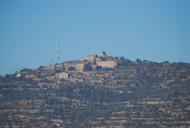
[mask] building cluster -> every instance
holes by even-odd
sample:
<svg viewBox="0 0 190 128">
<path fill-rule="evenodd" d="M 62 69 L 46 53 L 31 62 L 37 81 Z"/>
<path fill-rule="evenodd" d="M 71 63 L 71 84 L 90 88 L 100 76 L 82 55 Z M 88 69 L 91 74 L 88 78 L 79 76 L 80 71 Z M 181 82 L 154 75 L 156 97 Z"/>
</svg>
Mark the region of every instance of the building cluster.
<svg viewBox="0 0 190 128">
<path fill-rule="evenodd" d="M 49 80 L 53 80 L 57 79 L 62 80 L 60 79 L 69 80 L 67 79 L 74 81 L 79 81 L 83 78 L 75 80 L 77 78 L 75 77 L 77 73 L 90 73 L 102 70 L 102 69 L 105 70 L 105 69 L 112 70 L 118 66 L 119 61 L 110 56 L 106 56 L 108 55 L 104 52 L 101 53 L 103 54 L 99 56 L 97 55 L 88 55 L 83 57 L 79 60 L 73 61 L 69 61 L 62 63 L 57 64 L 48 66 L 42 66 L 35 71 L 31 70 L 25 70 L 27 71 L 22 70 L 22 73 L 17 73 L 16 76 L 19 77 L 23 76 L 28 79 L 38 80 L 39 81 L 43 76 L 43 78 L 47 78 Z"/>
<path fill-rule="evenodd" d="M 113 69 L 117 67 L 117 62 L 112 58 L 114 57 L 108 57 L 104 51 L 101 56 L 95 55 L 89 55 L 82 57 L 80 61 L 73 61 L 64 63 L 64 68 L 65 66 L 66 70 L 71 71 L 71 70 L 82 71 L 82 72 L 85 71 L 90 71 L 95 70 L 99 68 L 102 68 Z"/>
<path fill-rule="evenodd" d="M 69 78 L 69 73 L 72 72 L 91 72 L 95 71 L 99 69 L 113 69 L 117 67 L 118 66 L 118 62 L 111 57 L 107 56 L 108 55 L 104 52 L 103 51 L 101 56 L 95 55 L 88 55 L 81 58 L 81 60 L 77 61 L 69 61 L 62 64 L 58 64 L 56 65 L 56 69 L 58 72 L 57 74 L 58 78 L 67 79 Z"/>
</svg>

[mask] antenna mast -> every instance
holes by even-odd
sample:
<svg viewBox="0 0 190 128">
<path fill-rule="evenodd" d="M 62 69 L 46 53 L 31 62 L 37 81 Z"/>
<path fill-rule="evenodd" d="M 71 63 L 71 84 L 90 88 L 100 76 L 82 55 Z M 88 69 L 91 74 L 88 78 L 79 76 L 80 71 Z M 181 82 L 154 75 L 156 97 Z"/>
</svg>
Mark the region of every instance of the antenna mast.
<svg viewBox="0 0 190 128">
<path fill-rule="evenodd" d="M 60 61 L 60 54 L 59 56 L 60 52 L 59 50 L 60 46 L 58 41 L 57 48 L 57 63 L 61 62 Z"/>
</svg>

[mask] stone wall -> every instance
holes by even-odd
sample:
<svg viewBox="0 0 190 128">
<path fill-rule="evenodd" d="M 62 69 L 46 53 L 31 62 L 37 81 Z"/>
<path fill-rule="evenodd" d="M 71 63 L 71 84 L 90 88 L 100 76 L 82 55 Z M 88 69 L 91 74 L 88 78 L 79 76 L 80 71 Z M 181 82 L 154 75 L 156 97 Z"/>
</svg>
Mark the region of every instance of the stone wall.
<svg viewBox="0 0 190 128">
<path fill-rule="evenodd" d="M 113 68 L 117 67 L 117 63 L 114 61 L 100 61 L 99 63 L 98 61 L 96 65 L 103 68 L 109 68 L 113 69 Z"/>
</svg>

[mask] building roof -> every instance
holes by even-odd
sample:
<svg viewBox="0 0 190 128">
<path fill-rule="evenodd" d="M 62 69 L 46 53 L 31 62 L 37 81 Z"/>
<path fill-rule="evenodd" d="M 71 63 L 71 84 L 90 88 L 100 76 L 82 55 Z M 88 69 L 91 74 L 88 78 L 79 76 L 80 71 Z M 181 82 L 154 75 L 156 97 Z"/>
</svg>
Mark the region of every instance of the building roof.
<svg viewBox="0 0 190 128">
<path fill-rule="evenodd" d="M 79 60 L 75 61 L 70 61 L 64 63 L 66 64 L 85 64 L 85 62 L 81 61 L 77 61 Z"/>
</svg>

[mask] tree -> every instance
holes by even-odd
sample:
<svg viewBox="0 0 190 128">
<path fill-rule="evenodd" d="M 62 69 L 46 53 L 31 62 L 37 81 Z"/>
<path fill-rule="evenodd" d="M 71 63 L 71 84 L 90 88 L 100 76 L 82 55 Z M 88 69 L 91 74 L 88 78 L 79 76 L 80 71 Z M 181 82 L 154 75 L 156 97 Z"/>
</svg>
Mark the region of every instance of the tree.
<svg viewBox="0 0 190 128">
<path fill-rule="evenodd" d="M 107 56 L 106 52 L 103 51 L 102 53 L 102 57 L 105 58 L 107 58 Z"/>
<path fill-rule="evenodd" d="M 136 61 L 137 64 L 142 64 L 142 61 L 141 60 L 137 58 Z"/>
</svg>

